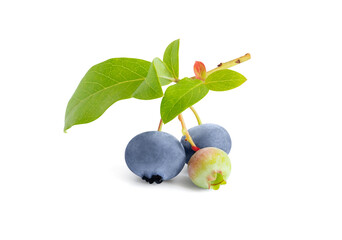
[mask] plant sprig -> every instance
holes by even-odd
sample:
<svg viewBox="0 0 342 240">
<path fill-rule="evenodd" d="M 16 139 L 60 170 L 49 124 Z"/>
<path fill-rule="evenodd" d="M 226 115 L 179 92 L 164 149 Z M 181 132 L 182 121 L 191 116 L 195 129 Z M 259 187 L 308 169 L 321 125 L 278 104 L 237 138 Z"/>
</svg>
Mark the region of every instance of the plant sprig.
<svg viewBox="0 0 342 240">
<path fill-rule="evenodd" d="M 221 63 L 218 67 L 206 72 L 204 64 L 200 62 L 196 62 L 194 68 L 196 76 L 191 78 L 184 78 L 179 81 L 179 39 L 169 44 L 164 53 L 163 60 L 156 58 L 151 62 L 139 59 L 131 58 L 113 58 L 93 66 L 84 76 L 68 103 L 65 116 L 65 121 L 64 132 L 75 125 L 88 123 L 93 121 L 100 117 L 110 106 L 116 102 L 124 99 L 133 98 L 144 100 L 156 99 L 162 97 L 160 112 L 162 120 L 159 129 L 161 130 L 162 123 L 168 123 L 188 108 L 191 108 L 195 115 L 199 124 L 201 123 L 198 115 L 192 106 L 204 98 L 209 91 L 223 91 L 230 90 L 239 86 L 245 82 L 246 78 L 242 75 L 232 70 L 226 69 L 250 59 L 250 53 L 241 57 L 225 63 Z M 173 82 L 177 83 L 168 87 L 163 94 L 162 87 Z"/>
</svg>

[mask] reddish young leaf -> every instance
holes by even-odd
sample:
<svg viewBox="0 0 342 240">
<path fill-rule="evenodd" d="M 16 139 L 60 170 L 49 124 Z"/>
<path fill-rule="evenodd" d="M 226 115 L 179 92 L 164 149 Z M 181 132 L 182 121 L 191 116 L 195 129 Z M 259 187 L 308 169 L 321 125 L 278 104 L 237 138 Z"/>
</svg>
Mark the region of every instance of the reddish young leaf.
<svg viewBox="0 0 342 240">
<path fill-rule="evenodd" d="M 205 66 L 202 62 L 198 61 L 196 61 L 194 65 L 194 71 L 197 79 L 201 80 L 205 80 L 206 76 L 206 70 Z"/>
</svg>

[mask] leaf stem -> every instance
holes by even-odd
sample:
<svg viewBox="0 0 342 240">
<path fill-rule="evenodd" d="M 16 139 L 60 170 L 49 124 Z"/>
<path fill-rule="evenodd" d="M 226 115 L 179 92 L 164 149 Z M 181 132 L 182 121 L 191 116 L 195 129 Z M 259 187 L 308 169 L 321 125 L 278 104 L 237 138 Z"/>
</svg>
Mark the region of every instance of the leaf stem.
<svg viewBox="0 0 342 240">
<path fill-rule="evenodd" d="M 206 75 L 207 77 L 211 74 L 217 71 L 228 68 L 232 67 L 248 60 L 251 58 L 251 55 L 248 53 L 240 57 L 224 63 L 220 63 L 217 68 L 215 68 L 207 72 Z M 178 118 L 181 123 L 182 127 L 182 132 L 185 136 L 186 141 L 188 141 L 191 145 L 193 150 L 196 151 L 200 149 L 195 145 L 186 127 L 182 114 L 178 114 Z M 202 124 L 200 117 L 192 105 L 190 108 L 194 114 L 197 120 L 199 126 L 200 125 Z M 162 119 L 161 119 L 159 124 L 158 131 L 161 131 L 163 123 Z M 174 79 L 170 81 L 177 83 L 180 79 Z M 194 79 L 197 77 L 193 77 L 190 79 Z"/>
<path fill-rule="evenodd" d="M 217 68 L 215 68 L 207 72 L 207 77 L 214 72 L 216 72 L 216 71 L 232 67 L 248 60 L 251 58 L 251 55 L 248 53 L 243 56 L 240 57 L 224 63 L 220 63 Z"/>
<path fill-rule="evenodd" d="M 190 108 L 194 114 L 197 120 L 199 126 L 200 125 L 202 124 L 202 123 L 200 118 L 197 112 L 192 105 Z"/>
<path fill-rule="evenodd" d="M 186 127 L 182 114 L 180 114 L 179 113 L 178 118 L 181 123 L 182 127 L 182 131 L 183 135 L 185 135 L 186 142 L 187 140 L 191 145 L 193 147 L 197 148 L 197 147 L 193 141 Z"/>
<path fill-rule="evenodd" d="M 163 122 L 161 118 L 160 121 L 158 128 L 158 131 L 162 131 Z"/>
</svg>

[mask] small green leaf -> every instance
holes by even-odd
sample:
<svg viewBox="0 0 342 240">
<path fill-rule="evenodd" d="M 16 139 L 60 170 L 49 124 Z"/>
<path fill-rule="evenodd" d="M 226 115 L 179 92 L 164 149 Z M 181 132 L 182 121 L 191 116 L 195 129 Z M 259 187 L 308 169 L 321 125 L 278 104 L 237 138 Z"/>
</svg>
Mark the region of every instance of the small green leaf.
<svg viewBox="0 0 342 240">
<path fill-rule="evenodd" d="M 162 62 L 159 58 L 155 58 L 153 61 L 155 68 L 157 72 L 157 74 L 159 78 L 159 80 L 162 86 L 167 85 L 172 81 L 175 80 L 175 79 L 170 71 L 169 71 L 164 62 Z"/>
<path fill-rule="evenodd" d="M 220 70 L 213 73 L 209 75 L 205 81 L 206 86 L 211 90 L 216 91 L 224 91 L 233 89 L 243 84 L 247 79 L 241 74 L 235 71 L 227 69 L 223 69 L 225 70 Z"/>
<path fill-rule="evenodd" d="M 172 74 L 175 79 L 178 79 L 179 75 L 179 39 L 178 39 L 169 44 L 164 53 L 163 60 L 166 65 Z"/>
<path fill-rule="evenodd" d="M 193 105 L 202 99 L 209 91 L 209 90 L 202 80 L 185 78 L 179 81 L 178 83 L 167 88 L 167 89 L 161 103 L 161 117 L 164 123 L 167 123 L 173 119 L 182 112 L 189 107 Z"/>
<path fill-rule="evenodd" d="M 155 58 L 151 64 L 147 75 L 146 78 L 134 93 L 133 97 L 138 99 L 145 100 L 155 99 L 163 96 L 163 91 L 161 87 L 161 86 L 169 84 L 173 78 L 173 77 L 165 65 L 159 58 Z"/>
<path fill-rule="evenodd" d="M 64 131 L 65 131 L 74 125 L 88 123 L 93 121 L 100 117 L 113 103 L 120 100 L 130 98 L 135 91 L 145 79 L 151 64 L 150 62 L 143 60 L 131 58 L 113 58 L 96 65 L 91 68 L 82 79 L 75 92 L 69 101 L 66 111 Z"/>
<path fill-rule="evenodd" d="M 155 65 L 155 60 L 153 60 L 153 61 L 150 65 L 150 67 L 147 75 L 146 78 L 140 85 L 133 94 L 132 96 L 135 98 L 143 100 L 149 100 L 158 98 L 163 96 L 163 91 L 161 87 L 161 85 L 157 72 Z"/>
</svg>

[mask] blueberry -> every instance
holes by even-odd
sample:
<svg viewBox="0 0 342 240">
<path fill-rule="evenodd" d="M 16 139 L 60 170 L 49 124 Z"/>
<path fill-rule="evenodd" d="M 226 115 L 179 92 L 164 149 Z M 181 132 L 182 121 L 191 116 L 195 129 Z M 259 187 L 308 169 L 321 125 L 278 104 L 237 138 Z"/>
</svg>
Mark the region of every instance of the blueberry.
<svg viewBox="0 0 342 240">
<path fill-rule="evenodd" d="M 173 136 L 165 132 L 157 131 L 149 131 L 136 135 L 128 144 L 125 151 L 125 158 L 128 168 L 134 173 L 150 183 L 157 182 L 155 183 L 160 183 L 165 180 L 169 180 L 178 175 L 185 165 L 185 152 L 181 143 Z"/>
<path fill-rule="evenodd" d="M 216 124 L 202 124 L 198 126 L 192 128 L 188 130 L 190 135 L 197 147 L 201 148 L 210 147 L 215 147 L 220 149 L 224 151 L 229 154 L 231 147 L 231 139 L 229 133 L 222 127 Z M 185 136 L 181 137 L 181 142 L 184 147 L 186 154 L 186 163 L 188 163 L 191 157 L 195 152 L 191 148 L 190 142 L 185 141 Z"/>
<path fill-rule="evenodd" d="M 194 184 L 202 188 L 218 190 L 220 186 L 226 184 L 227 178 L 229 177 L 231 170 L 231 163 L 227 153 L 218 148 L 212 147 L 207 147 L 199 150 L 191 157 L 188 163 L 188 173 L 190 178 Z"/>
</svg>

